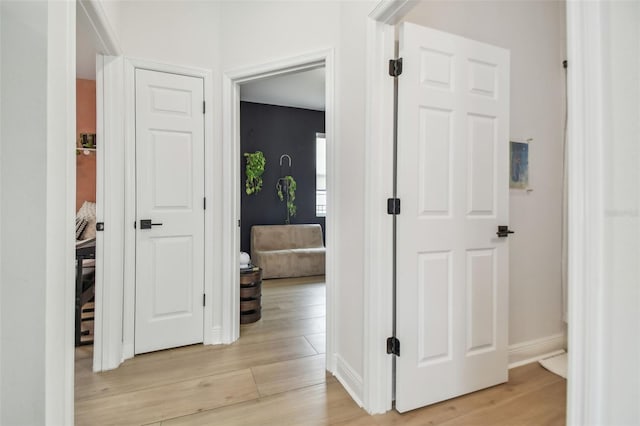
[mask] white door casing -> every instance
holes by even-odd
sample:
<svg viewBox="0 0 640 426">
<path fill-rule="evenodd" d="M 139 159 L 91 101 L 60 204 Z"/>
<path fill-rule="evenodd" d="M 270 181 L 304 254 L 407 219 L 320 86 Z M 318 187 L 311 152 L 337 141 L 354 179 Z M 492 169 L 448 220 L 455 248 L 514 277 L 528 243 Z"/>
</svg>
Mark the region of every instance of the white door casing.
<svg viewBox="0 0 640 426">
<path fill-rule="evenodd" d="M 406 23 L 400 28 L 400 55 L 403 59 L 403 73 L 399 76 L 398 153 L 398 196 L 403 204 L 397 227 L 397 336 L 401 343 L 401 351 L 396 363 L 396 409 L 402 412 L 508 381 L 508 240 L 496 236 L 497 225 L 508 225 L 509 52 L 503 49 L 435 30 Z"/>
<path fill-rule="evenodd" d="M 202 78 L 140 69 L 135 70 L 136 149 L 136 291 L 135 314 L 135 354 L 203 342 L 204 251 L 204 83 Z M 145 218 L 155 224 L 149 229 L 140 229 Z"/>
</svg>

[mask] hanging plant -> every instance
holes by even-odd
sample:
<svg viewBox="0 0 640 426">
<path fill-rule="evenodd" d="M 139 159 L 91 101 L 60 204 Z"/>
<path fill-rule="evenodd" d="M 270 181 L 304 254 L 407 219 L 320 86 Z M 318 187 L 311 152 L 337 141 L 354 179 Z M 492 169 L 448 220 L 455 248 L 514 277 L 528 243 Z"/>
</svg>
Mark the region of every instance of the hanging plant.
<svg viewBox="0 0 640 426">
<path fill-rule="evenodd" d="M 245 189 L 248 196 L 249 195 L 259 192 L 262 188 L 263 182 L 262 175 L 263 175 L 266 162 L 264 155 L 261 151 L 257 151 L 254 153 L 244 153 L 246 160 L 246 167 L 245 171 L 246 175 Z"/>
<path fill-rule="evenodd" d="M 292 176 L 288 175 L 279 179 L 276 186 L 278 196 L 280 201 L 284 201 L 286 196 L 287 216 L 286 224 L 289 224 L 291 215 L 295 217 L 297 209 L 295 203 L 294 204 L 297 185 L 295 180 Z"/>
</svg>

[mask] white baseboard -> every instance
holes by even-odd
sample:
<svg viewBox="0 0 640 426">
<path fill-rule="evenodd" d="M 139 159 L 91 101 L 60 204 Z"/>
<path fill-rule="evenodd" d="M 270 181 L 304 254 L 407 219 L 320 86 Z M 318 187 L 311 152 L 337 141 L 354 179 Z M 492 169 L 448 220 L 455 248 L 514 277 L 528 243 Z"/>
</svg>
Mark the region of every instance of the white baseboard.
<svg viewBox="0 0 640 426">
<path fill-rule="evenodd" d="M 220 326 L 210 328 L 208 339 L 205 339 L 204 344 L 209 345 L 223 344 L 222 343 L 222 327 Z"/>
<path fill-rule="evenodd" d="M 357 403 L 359 407 L 363 407 L 363 381 L 361 376 L 355 372 L 353 368 L 342 358 L 338 355 L 334 355 L 334 362 L 335 370 L 334 375 L 355 402 Z"/>
<path fill-rule="evenodd" d="M 218 326 L 216 327 L 212 327 L 209 332 L 208 339 L 204 340 L 203 344 L 208 344 L 213 345 L 222 343 L 222 327 Z M 133 358 L 135 354 L 134 351 L 134 343 L 123 343 L 122 349 L 123 353 L 120 363 L 124 362 L 125 360 Z M 113 366 L 104 370 L 116 368 L 120 365 L 117 366 Z"/>
<path fill-rule="evenodd" d="M 510 369 L 538 361 L 545 358 L 564 352 L 566 348 L 566 335 L 563 333 L 516 344 L 509 346 L 508 356 L 509 366 Z"/>
<path fill-rule="evenodd" d="M 130 359 L 134 357 L 135 353 L 134 344 L 132 343 L 123 343 L 122 349 L 123 353 L 121 361 L 121 363 L 128 359 Z"/>
</svg>

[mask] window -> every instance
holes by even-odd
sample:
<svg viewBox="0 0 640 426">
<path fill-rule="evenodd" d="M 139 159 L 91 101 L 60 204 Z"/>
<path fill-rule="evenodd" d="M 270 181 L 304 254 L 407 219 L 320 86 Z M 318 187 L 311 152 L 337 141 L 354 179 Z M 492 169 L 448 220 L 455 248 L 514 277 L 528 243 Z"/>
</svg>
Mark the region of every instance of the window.
<svg viewBox="0 0 640 426">
<path fill-rule="evenodd" d="M 316 217 L 326 217 L 326 143 L 325 134 L 317 133 L 316 136 Z"/>
</svg>

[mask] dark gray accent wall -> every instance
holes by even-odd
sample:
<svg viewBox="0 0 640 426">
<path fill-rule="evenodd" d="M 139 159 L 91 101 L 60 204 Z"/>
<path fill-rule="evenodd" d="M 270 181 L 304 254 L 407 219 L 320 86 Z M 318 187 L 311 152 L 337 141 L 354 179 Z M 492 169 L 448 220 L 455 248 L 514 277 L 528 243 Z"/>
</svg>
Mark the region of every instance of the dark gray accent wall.
<svg viewBox="0 0 640 426">
<path fill-rule="evenodd" d="M 246 102 L 240 102 L 241 155 L 241 251 L 250 252 L 250 226 L 257 225 L 284 224 L 286 219 L 286 203 L 279 200 L 276 191 L 277 178 L 291 174 L 297 182 L 296 198 L 297 214 L 291 218 L 291 224 L 316 223 L 322 226 L 324 235 L 325 221 L 323 217 L 315 217 L 315 143 L 316 133 L 325 133 L 325 115 L 323 111 L 318 111 Z M 256 194 L 247 195 L 244 187 L 246 178 L 245 171 L 246 162 L 243 153 L 261 151 L 265 154 L 266 163 L 262 190 Z M 287 159 L 283 159 L 283 165 L 278 164 L 282 154 L 288 154 L 292 160 L 291 169 Z"/>
</svg>

